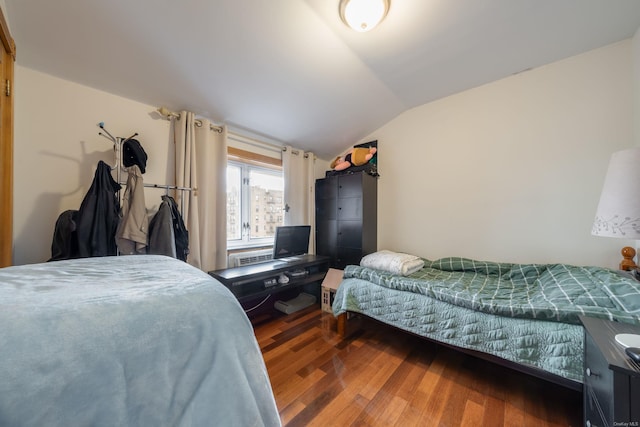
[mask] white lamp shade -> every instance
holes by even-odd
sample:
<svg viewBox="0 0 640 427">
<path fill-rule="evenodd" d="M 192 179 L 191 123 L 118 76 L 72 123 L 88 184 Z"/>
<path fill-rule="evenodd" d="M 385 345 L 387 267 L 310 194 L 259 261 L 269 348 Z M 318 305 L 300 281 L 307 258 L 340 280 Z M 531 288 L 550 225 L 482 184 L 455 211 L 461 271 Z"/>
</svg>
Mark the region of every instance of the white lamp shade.
<svg viewBox="0 0 640 427">
<path fill-rule="evenodd" d="M 631 148 L 614 153 L 611 157 L 592 230 L 592 235 L 633 239 L 640 239 L 640 148 Z"/>
<path fill-rule="evenodd" d="M 351 28 L 359 32 L 365 32 L 370 30 L 377 26 L 387 14 L 389 6 L 389 0 L 341 0 L 339 8 L 340 15 L 343 21 Z"/>
</svg>

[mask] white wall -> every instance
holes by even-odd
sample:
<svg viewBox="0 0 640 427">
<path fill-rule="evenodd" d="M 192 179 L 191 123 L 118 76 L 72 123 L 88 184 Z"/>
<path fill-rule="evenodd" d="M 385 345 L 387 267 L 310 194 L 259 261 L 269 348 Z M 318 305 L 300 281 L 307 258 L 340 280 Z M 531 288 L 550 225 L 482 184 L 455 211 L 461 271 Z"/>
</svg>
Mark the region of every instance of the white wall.
<svg viewBox="0 0 640 427">
<path fill-rule="evenodd" d="M 378 247 L 412 253 L 432 259 L 448 256 L 459 256 L 506 262 L 561 262 L 616 267 L 620 259 L 619 250 L 629 241 L 590 236 L 590 232 L 610 154 L 633 144 L 632 43 L 627 40 L 498 81 L 407 111 L 363 140 L 377 139 L 379 143 Z"/>
<path fill-rule="evenodd" d="M 162 184 L 172 182 L 173 167 L 169 160 L 170 123 L 154 112 L 156 107 L 142 104 L 22 67 L 16 65 L 15 78 L 14 197 L 14 264 L 46 261 L 49 257 L 55 221 L 60 213 L 68 209 L 77 209 L 91 184 L 98 160 L 114 165 L 113 147 L 110 141 L 98 135 L 98 122 L 104 122 L 106 129 L 115 136 L 127 137 L 137 131 L 139 140 L 149 157 L 144 182 Z M 158 205 L 163 191 L 155 189 L 145 189 L 146 200 L 150 208 Z"/>
<path fill-rule="evenodd" d="M 44 261 L 49 258 L 55 222 L 60 213 L 68 209 L 78 209 L 91 183 L 99 159 L 114 165 L 113 149 L 110 141 L 98 135 L 98 122 L 104 122 L 106 129 L 115 136 L 127 137 L 137 131 L 139 140 L 149 157 L 144 178 L 146 183 L 166 184 L 173 182 L 173 147 L 171 143 L 171 124 L 154 111 L 158 106 L 147 105 L 58 78 L 16 65 L 15 79 L 14 196 L 14 265 Z M 164 190 L 145 188 L 145 198 L 150 212 L 155 212 Z M 229 145 L 255 151 L 256 147 L 230 139 Z M 316 166 L 318 177 L 324 174 L 324 160 L 317 160 Z M 262 154 L 279 156 L 279 152 L 266 150 Z M 266 141 L 274 145 L 278 141 Z"/>
</svg>

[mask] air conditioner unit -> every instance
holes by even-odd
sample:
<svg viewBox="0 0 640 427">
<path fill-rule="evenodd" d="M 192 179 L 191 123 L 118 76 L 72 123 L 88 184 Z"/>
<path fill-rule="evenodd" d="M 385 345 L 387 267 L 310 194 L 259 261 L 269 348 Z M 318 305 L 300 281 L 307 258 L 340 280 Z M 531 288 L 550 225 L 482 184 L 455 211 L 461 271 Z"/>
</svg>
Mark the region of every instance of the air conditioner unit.
<svg viewBox="0 0 640 427">
<path fill-rule="evenodd" d="M 228 268 L 237 267 L 253 264 L 270 260 L 273 258 L 273 253 L 272 249 L 263 249 L 259 250 L 233 253 L 228 255 Z"/>
</svg>

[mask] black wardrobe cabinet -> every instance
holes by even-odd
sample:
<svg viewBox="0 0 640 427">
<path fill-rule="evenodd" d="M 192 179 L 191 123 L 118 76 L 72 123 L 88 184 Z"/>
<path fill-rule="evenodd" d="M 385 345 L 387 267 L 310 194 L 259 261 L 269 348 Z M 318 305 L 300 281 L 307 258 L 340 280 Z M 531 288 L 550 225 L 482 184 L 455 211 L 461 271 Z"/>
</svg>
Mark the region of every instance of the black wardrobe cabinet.
<svg viewBox="0 0 640 427">
<path fill-rule="evenodd" d="M 359 265 L 362 257 L 377 250 L 377 178 L 362 171 L 350 174 L 332 176 L 316 180 L 315 186 L 316 208 L 316 254 L 330 257 L 330 264 L 332 268 L 343 269 L 347 265 Z"/>
</svg>

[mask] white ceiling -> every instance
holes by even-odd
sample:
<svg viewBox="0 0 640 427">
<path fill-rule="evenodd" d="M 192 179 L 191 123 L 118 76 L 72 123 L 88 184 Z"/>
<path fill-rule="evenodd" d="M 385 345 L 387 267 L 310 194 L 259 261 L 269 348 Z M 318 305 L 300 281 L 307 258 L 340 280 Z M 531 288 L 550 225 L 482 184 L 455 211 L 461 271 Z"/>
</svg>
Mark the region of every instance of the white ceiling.
<svg viewBox="0 0 640 427">
<path fill-rule="evenodd" d="M 369 33 L 357 33 L 345 27 L 339 19 L 337 0 L 5 0 L 7 18 L 17 46 L 17 64 L 155 106 L 164 106 L 176 111 L 186 109 L 213 120 L 313 151 L 326 158 L 336 155 L 407 109 L 541 65 L 631 37 L 640 26 L 640 0 L 393 0 L 386 21 Z"/>
</svg>

